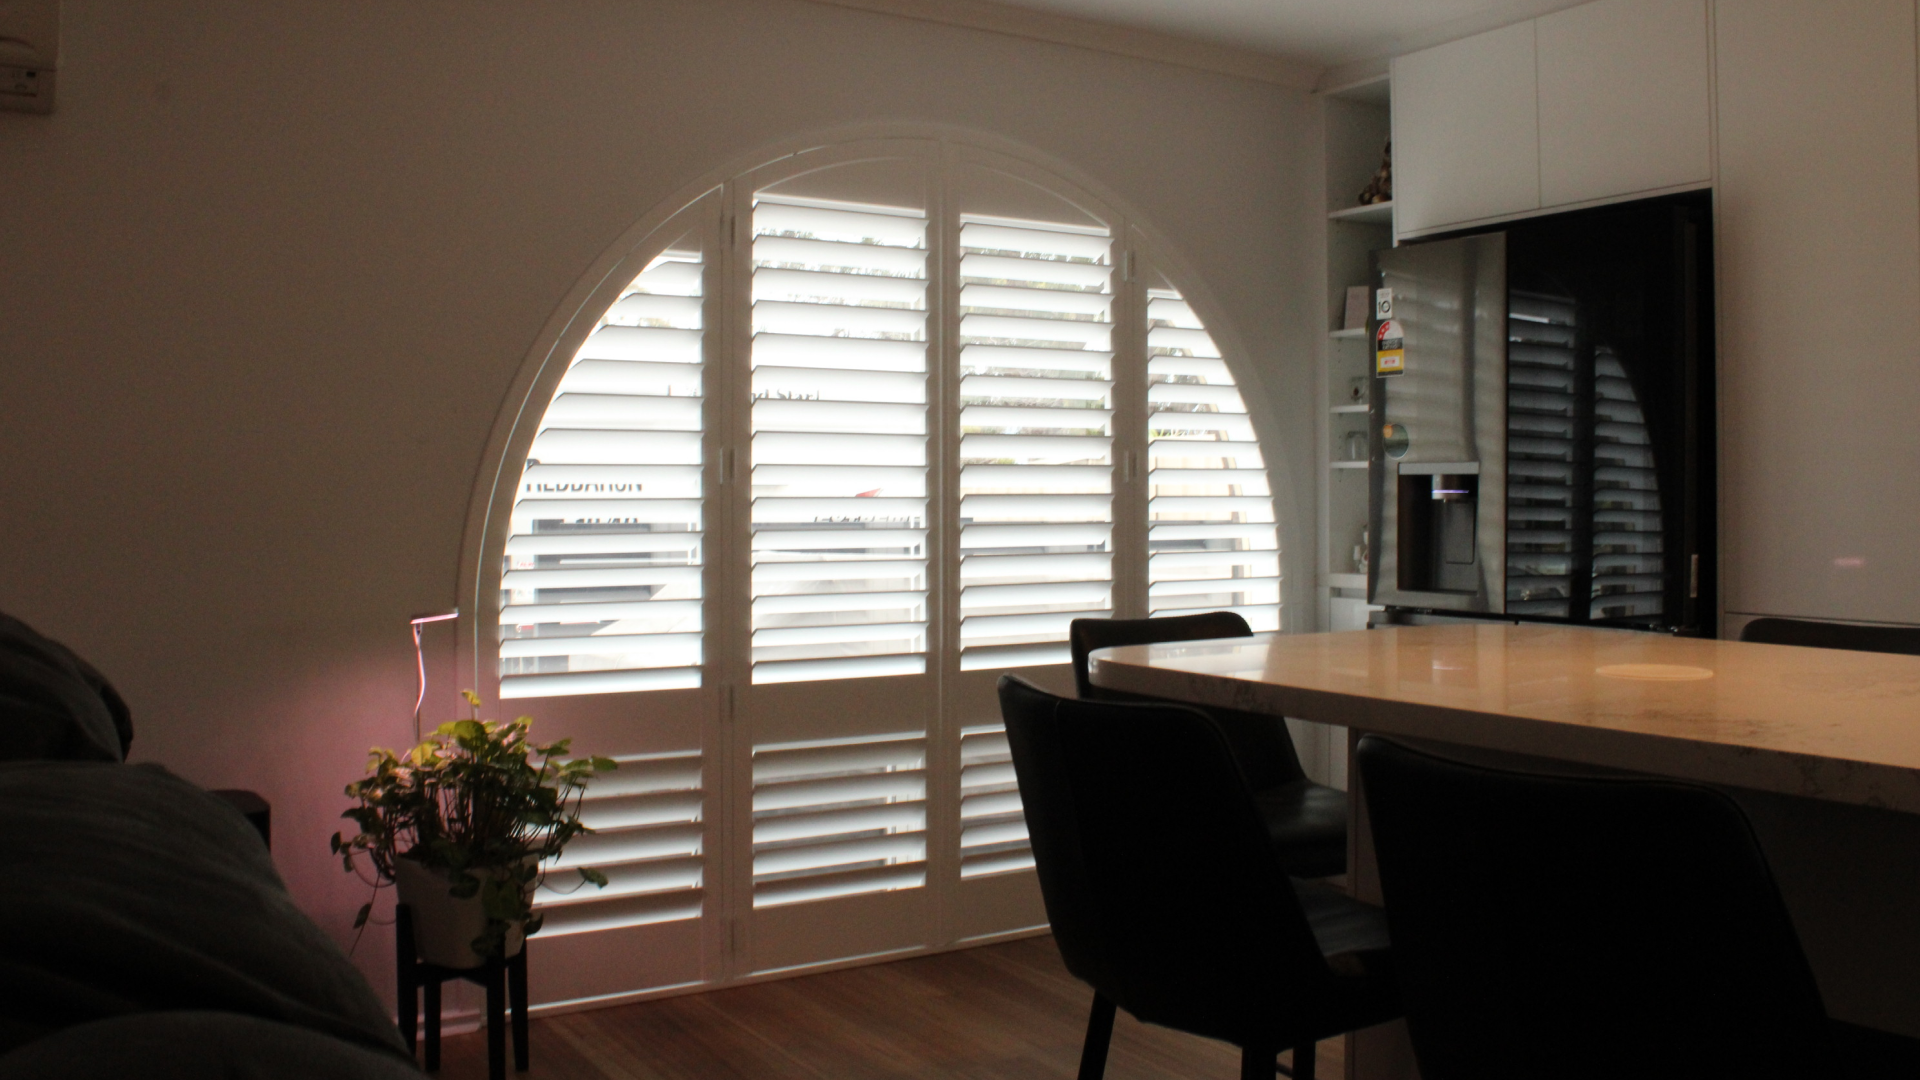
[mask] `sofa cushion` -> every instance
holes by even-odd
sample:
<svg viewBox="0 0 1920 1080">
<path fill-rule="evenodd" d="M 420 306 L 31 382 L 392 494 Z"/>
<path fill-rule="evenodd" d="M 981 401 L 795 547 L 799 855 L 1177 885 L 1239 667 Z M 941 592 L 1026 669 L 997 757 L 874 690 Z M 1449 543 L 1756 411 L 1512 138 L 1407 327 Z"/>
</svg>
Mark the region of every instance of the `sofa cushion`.
<svg viewBox="0 0 1920 1080">
<path fill-rule="evenodd" d="M 42 635 L 18 619 L 0 613 L 0 760 L 36 759 L 122 761 L 133 738 L 129 711 L 120 696 L 98 671 L 65 646 Z"/>
<path fill-rule="evenodd" d="M 0 762 L 0 815 L 9 825 L 0 841 L 0 923 L 9 929 L 0 939 L 0 1052 L 93 1021 L 153 1010 L 214 1010 L 248 1015 L 347 1040 L 378 1052 L 404 1053 L 404 1046 L 381 1001 L 333 941 L 295 907 L 252 826 L 227 804 L 156 766 L 82 762 Z"/>
</svg>

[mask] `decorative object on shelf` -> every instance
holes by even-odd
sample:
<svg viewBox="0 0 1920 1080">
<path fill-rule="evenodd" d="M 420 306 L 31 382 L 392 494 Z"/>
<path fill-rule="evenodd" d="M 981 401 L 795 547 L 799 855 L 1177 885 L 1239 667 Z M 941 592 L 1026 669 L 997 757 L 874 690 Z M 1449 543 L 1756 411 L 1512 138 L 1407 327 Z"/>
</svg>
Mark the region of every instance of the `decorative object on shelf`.
<svg viewBox="0 0 1920 1080">
<path fill-rule="evenodd" d="M 1358 205 L 1369 205 L 1393 201 L 1392 182 L 1391 145 L 1390 139 L 1384 148 L 1382 164 L 1368 184 L 1358 196 Z"/>
<path fill-rule="evenodd" d="M 1347 394 L 1347 399 L 1349 403 L 1357 404 L 1365 402 L 1367 381 L 1364 376 L 1356 376 L 1348 379 Z"/>
<path fill-rule="evenodd" d="M 1356 285 L 1347 287 L 1345 294 L 1342 329 L 1348 330 L 1363 329 L 1367 324 L 1371 306 L 1366 285 Z"/>
<path fill-rule="evenodd" d="M 1348 431 L 1344 438 L 1344 460 L 1353 461 L 1362 461 L 1367 459 L 1368 453 L 1368 437 L 1366 432 L 1362 430 Z"/>
<path fill-rule="evenodd" d="M 1357 572 L 1363 575 L 1369 573 L 1370 551 L 1369 526 L 1362 524 L 1359 541 L 1352 549 L 1352 556 Z"/>
<path fill-rule="evenodd" d="M 361 827 L 351 840 L 334 833 L 330 844 L 348 872 L 356 872 L 356 855 L 364 854 L 374 866 L 376 891 L 386 883 L 398 883 L 402 901 L 410 906 L 422 959 L 449 968 L 469 968 L 518 953 L 525 935 L 538 931 L 542 917 L 532 910 L 532 894 L 542 875 L 540 864 L 559 855 L 572 838 L 592 831 L 580 820 L 580 800 L 592 774 L 617 767 L 605 757 L 568 758 L 570 739 L 540 745 L 529 741 L 530 717 L 501 722 L 479 719 L 479 696 L 463 691 L 474 715 L 442 725 L 404 756 L 378 747 L 371 752 L 368 776 L 344 789 L 359 804 L 342 813 Z M 579 867 L 580 877 L 603 888 L 607 879 L 595 869 Z M 371 901 L 360 909 L 354 925 L 361 928 L 371 914 Z"/>
</svg>

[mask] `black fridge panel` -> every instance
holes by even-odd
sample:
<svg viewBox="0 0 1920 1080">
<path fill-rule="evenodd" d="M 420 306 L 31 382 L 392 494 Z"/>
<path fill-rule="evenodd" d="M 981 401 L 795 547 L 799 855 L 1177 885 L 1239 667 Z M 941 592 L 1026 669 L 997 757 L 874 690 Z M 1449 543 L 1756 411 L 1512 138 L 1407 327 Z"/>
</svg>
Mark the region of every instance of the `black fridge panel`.
<svg viewBox="0 0 1920 1080">
<path fill-rule="evenodd" d="M 1715 614 L 1713 409 L 1710 202 L 1702 192 L 1527 220 L 1498 230 L 1376 252 L 1375 288 L 1389 288 L 1400 267 L 1504 237 L 1504 447 L 1481 457 L 1477 501 L 1485 507 L 1497 457 L 1502 515 L 1478 545 L 1485 561 L 1497 547 L 1500 579 L 1484 607 L 1428 602 L 1409 582 L 1445 590 L 1448 563 L 1431 557 L 1375 585 L 1376 602 L 1413 610 L 1469 610 L 1520 618 L 1710 633 Z M 1390 511 L 1377 493 L 1373 513 L 1382 558 L 1440 542 L 1433 513 L 1399 529 L 1410 481 L 1405 466 L 1378 452 L 1373 460 L 1380 489 L 1390 477 L 1400 483 Z M 1428 314 L 1410 307 L 1395 327 L 1407 340 L 1401 375 L 1375 379 L 1376 429 L 1393 422 L 1394 382 L 1429 367 L 1411 342 L 1432 331 L 1414 325 Z M 1493 307 L 1481 300 L 1475 323 L 1484 324 Z M 1423 247 L 1435 254 L 1410 260 Z"/>
</svg>

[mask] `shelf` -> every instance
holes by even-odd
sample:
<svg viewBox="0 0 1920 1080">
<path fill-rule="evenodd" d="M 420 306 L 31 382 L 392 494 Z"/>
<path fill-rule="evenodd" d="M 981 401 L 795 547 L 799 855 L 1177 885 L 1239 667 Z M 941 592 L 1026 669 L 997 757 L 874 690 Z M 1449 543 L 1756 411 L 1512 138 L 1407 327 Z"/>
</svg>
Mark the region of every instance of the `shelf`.
<svg viewBox="0 0 1920 1080">
<path fill-rule="evenodd" d="M 1391 225 L 1393 221 L 1393 202 L 1387 202 L 1356 206 L 1330 212 L 1328 216 L 1330 221 L 1358 224 L 1379 225 Z"/>
<path fill-rule="evenodd" d="M 1362 340 L 1366 338 L 1368 332 L 1364 326 L 1359 328 L 1334 330 L 1329 332 L 1329 338 L 1336 340 Z"/>
<path fill-rule="evenodd" d="M 1365 470 L 1371 464 L 1367 461 L 1356 461 L 1336 460 L 1329 463 L 1329 467 L 1336 470 Z"/>
<path fill-rule="evenodd" d="M 1369 411 L 1369 405 L 1364 404 L 1355 404 L 1334 406 L 1329 410 L 1334 414 L 1363 414 Z"/>
<path fill-rule="evenodd" d="M 1326 584 L 1333 588 L 1363 590 L 1367 588 L 1367 575 L 1358 573 L 1329 573 L 1326 578 Z"/>
</svg>

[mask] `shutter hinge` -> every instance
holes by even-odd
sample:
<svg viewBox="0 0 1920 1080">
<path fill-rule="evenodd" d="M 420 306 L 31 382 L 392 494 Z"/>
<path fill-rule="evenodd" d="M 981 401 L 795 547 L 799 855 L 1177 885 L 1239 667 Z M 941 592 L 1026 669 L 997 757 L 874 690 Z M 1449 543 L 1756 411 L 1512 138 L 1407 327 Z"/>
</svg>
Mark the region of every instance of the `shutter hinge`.
<svg viewBox="0 0 1920 1080">
<path fill-rule="evenodd" d="M 727 219 L 728 233 L 728 240 L 729 246 L 737 244 L 737 214 L 729 214 Z"/>
<path fill-rule="evenodd" d="M 727 948 L 730 956 L 738 956 L 740 951 L 740 918 L 736 916 L 729 919 L 728 924 L 728 941 Z"/>
<path fill-rule="evenodd" d="M 734 482 L 734 472 L 735 452 L 733 447 L 723 447 L 720 451 L 720 483 L 725 484 L 730 484 Z"/>
<path fill-rule="evenodd" d="M 1122 264 L 1122 280 L 1129 283 L 1135 281 L 1135 254 L 1133 250 L 1129 249 L 1123 253 Z"/>
</svg>

